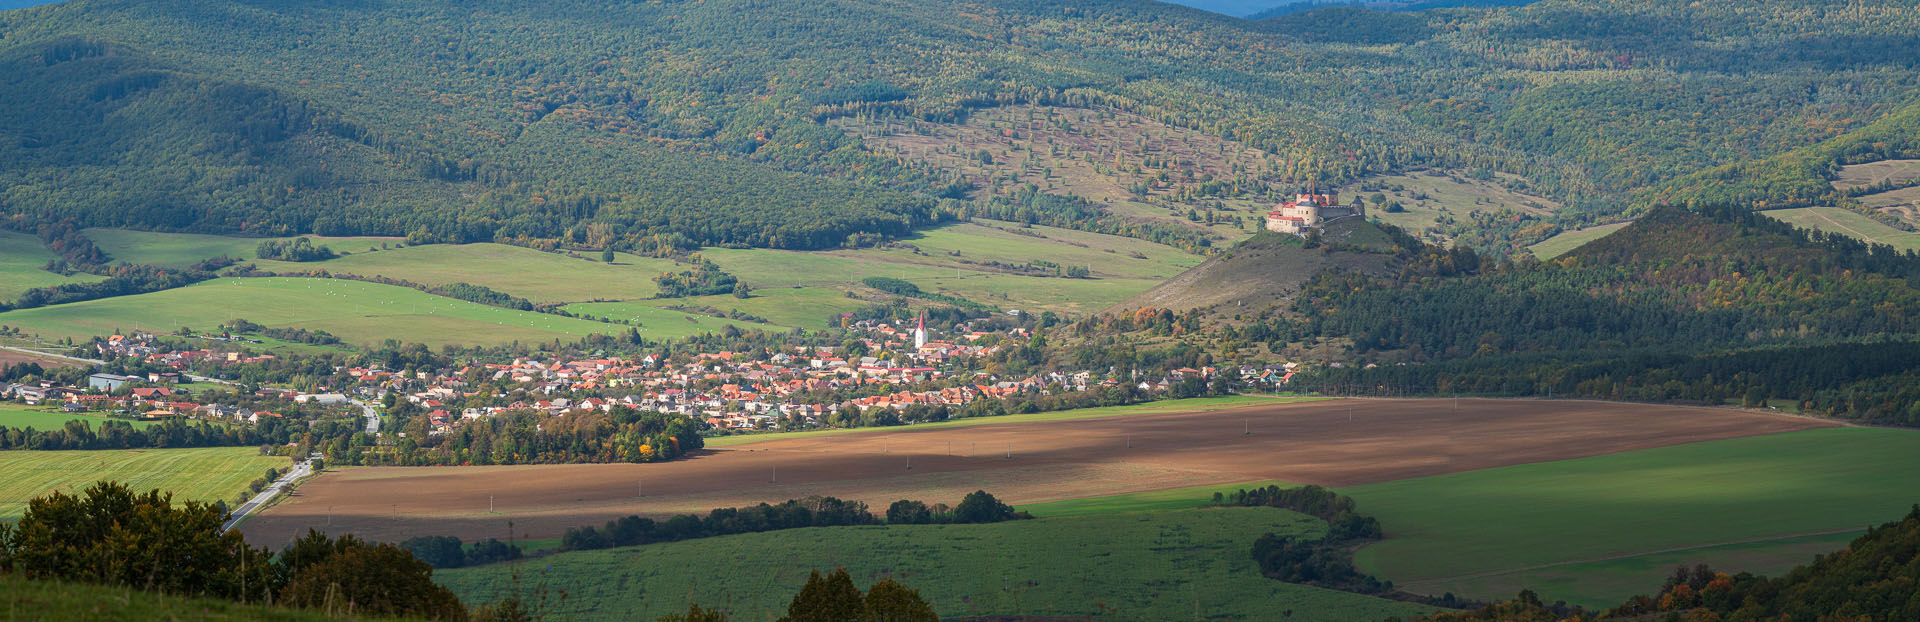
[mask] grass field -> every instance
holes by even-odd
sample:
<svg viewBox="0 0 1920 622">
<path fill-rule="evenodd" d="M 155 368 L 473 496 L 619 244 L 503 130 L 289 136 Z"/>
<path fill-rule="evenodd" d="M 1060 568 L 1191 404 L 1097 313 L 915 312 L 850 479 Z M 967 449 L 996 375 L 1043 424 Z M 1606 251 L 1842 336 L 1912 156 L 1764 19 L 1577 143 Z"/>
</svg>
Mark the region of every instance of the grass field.
<svg viewBox="0 0 1920 622">
<path fill-rule="evenodd" d="M 1332 398 L 1277 398 L 1238 395 L 1221 397 L 1168 400 L 1122 406 L 1088 408 L 1048 412 L 959 419 L 900 427 L 841 428 L 795 432 L 784 432 L 715 437 L 706 440 L 705 445 L 710 448 L 729 447 L 769 441 L 799 439 L 854 434 L 894 433 L 904 430 L 926 430 L 998 424 L 1042 422 L 1131 415 L 1189 412 L 1195 413 L 1249 406 L 1314 401 Z"/>
<path fill-rule="evenodd" d="M 1556 586 L 1542 598 L 1591 605 L 1615 603 L 1632 594 L 1651 591 L 1678 562 L 1725 561 L 1736 571 L 1778 572 L 1809 559 L 1810 552 L 1845 539 L 1845 533 L 1896 518 L 1920 499 L 1920 481 L 1910 475 L 1920 467 L 1920 431 L 1833 428 L 1690 444 L 1579 459 L 1482 470 L 1353 487 L 1341 491 L 1358 499 L 1361 511 L 1380 518 L 1388 538 L 1359 552 L 1360 565 L 1419 592 L 1450 592 L 1482 598 L 1510 597 L 1523 587 L 1539 583 Z M 1806 537 L 1833 536 L 1809 545 Z"/>
<path fill-rule="evenodd" d="M 1910 185 L 1920 180 L 1920 160 L 1885 160 L 1881 161 L 1843 166 L 1833 183 L 1834 188 L 1845 190 L 1862 188 L 1885 182 L 1890 182 L 1897 186 Z"/>
<path fill-rule="evenodd" d="M 264 238 L 199 234 L 170 233 L 95 228 L 85 230 L 84 234 L 91 239 L 117 263 L 148 264 L 174 268 L 183 268 L 201 260 L 223 255 L 249 261 L 255 260 L 257 245 L 266 240 L 288 241 L 294 237 Z M 310 238 L 315 245 L 328 247 L 338 252 L 360 253 L 384 243 L 398 247 L 405 242 L 402 238 L 300 236 Z"/>
<path fill-rule="evenodd" d="M 1363 179 L 1361 183 L 1368 186 L 1380 186 L 1380 190 L 1347 190 L 1340 199 L 1351 202 L 1354 192 L 1369 198 L 1367 216 L 1395 226 L 1433 242 L 1446 243 L 1451 239 L 1445 234 L 1433 229 L 1443 219 L 1469 223 L 1472 212 L 1496 213 L 1503 210 L 1544 216 L 1561 206 L 1546 198 L 1518 193 L 1491 181 L 1473 179 L 1457 172 L 1443 169 L 1434 169 Z M 1370 198 L 1379 193 L 1387 200 L 1400 203 L 1405 210 L 1397 213 L 1386 212 L 1383 204 L 1374 204 Z"/>
<path fill-rule="evenodd" d="M 1022 228 L 1009 223 L 984 221 L 956 224 L 920 232 L 897 247 L 813 252 L 756 249 L 706 249 L 702 254 L 762 293 L 798 287 L 830 290 L 834 293 L 803 296 L 817 306 L 807 313 L 846 308 L 844 304 L 826 304 L 827 297 L 851 291 L 875 298 L 892 298 L 859 285 L 864 278 L 878 276 L 909 280 L 925 291 L 953 295 L 996 308 L 1086 313 L 1096 311 L 1140 292 L 1201 262 L 1203 258 L 1168 247 L 1134 239 L 1045 227 Z M 1017 274 L 985 264 L 1021 265 L 1038 261 L 1091 268 L 1093 279 L 1071 279 Z"/>
<path fill-rule="evenodd" d="M 1272 486 L 1293 487 L 1291 483 L 1276 481 L 1256 481 L 1242 483 L 1193 487 L 1065 500 L 1021 505 L 1017 509 L 1045 518 L 1123 512 L 1162 511 L 1196 508 L 1212 504 L 1212 494 Z"/>
<path fill-rule="evenodd" d="M 0 301 L 10 301 L 29 289 L 73 283 L 97 281 L 104 277 L 86 274 L 63 276 L 43 269 L 47 262 L 55 258 L 36 236 L 8 231 L 0 231 Z"/>
<path fill-rule="evenodd" d="M 30 580 L 13 575 L 0 575 L 0 609 L 6 621 L 63 620 L 98 622 L 144 622 L 164 620 L 295 622 L 334 622 L 366 619 L 355 616 L 334 616 L 315 611 L 246 605 L 227 600 L 176 596 L 119 586 L 115 587 L 77 583 Z"/>
<path fill-rule="evenodd" d="M 83 415 L 58 412 L 56 408 L 22 406 L 15 404 L 0 404 L 0 427 L 21 428 L 31 427 L 37 430 L 60 429 L 68 420 L 81 420 L 87 422 L 97 431 L 105 421 L 121 421 L 129 424 L 136 428 L 143 428 L 155 424 L 151 422 L 115 419 L 94 415 Z"/>
<path fill-rule="evenodd" d="M 572 620 L 650 619 L 686 608 L 689 601 L 728 610 L 736 620 L 763 620 L 778 616 L 812 569 L 847 568 L 862 588 L 888 576 L 920 591 L 944 618 L 1002 615 L 1087 616 L 1127 620 L 1238 619 L 1378 620 L 1421 612 L 1421 607 L 1357 595 L 1283 583 L 1262 577 L 1247 552 L 1254 538 L 1267 531 L 1315 537 L 1324 533 L 1325 524 L 1309 517 L 1272 508 L 1215 508 L 1049 518 L 996 524 L 817 528 L 731 536 L 629 548 L 559 554 L 521 565 L 525 584 L 545 581 L 570 593 L 557 615 Z M 508 588 L 511 565 L 436 572 L 436 579 L 471 602 L 494 600 Z"/>
<path fill-rule="evenodd" d="M 830 318 L 836 314 L 849 312 L 871 303 L 861 299 L 847 297 L 842 291 L 824 288 L 788 288 L 754 289 L 750 298 L 742 299 L 729 295 L 570 304 L 563 308 L 570 312 L 611 319 L 637 321 L 650 325 L 655 322 L 684 321 L 684 316 L 706 317 L 699 313 L 679 311 L 665 308 L 670 306 L 709 307 L 723 311 L 736 311 L 768 320 L 773 325 L 762 328 L 797 327 L 811 329 L 826 328 Z"/>
<path fill-rule="evenodd" d="M 1 313 L 0 322 L 46 337 L 84 338 L 123 329 L 172 330 L 182 326 L 208 331 L 235 317 L 270 326 L 293 326 L 325 330 L 352 344 L 376 344 L 389 337 L 433 346 L 572 340 L 593 333 L 624 333 L 630 327 L 545 314 L 510 310 L 431 295 L 408 288 L 345 280 L 308 278 L 222 278 L 172 290 Z M 679 337 L 718 330 L 729 322 L 712 318 L 677 319 L 646 324 L 641 331 L 653 338 Z"/>
<path fill-rule="evenodd" d="M 273 261 L 256 262 L 261 269 L 283 274 L 323 269 L 335 273 L 385 277 L 430 285 L 464 282 L 483 286 L 541 303 L 653 297 L 658 292 L 653 278 L 663 272 L 684 268 L 672 261 L 618 253 L 613 264 L 558 254 L 509 245 L 484 243 L 461 245 L 427 245 L 368 252 L 362 247 L 350 255 L 326 261 L 298 263 Z"/>
<path fill-rule="evenodd" d="M 1587 243 L 1605 236 L 1626 226 L 1631 223 L 1615 223 L 1563 232 L 1529 247 L 1535 256 L 1543 260 L 1559 257 Z"/>
<path fill-rule="evenodd" d="M 1841 234 L 1871 243 L 1891 245 L 1898 250 L 1909 251 L 1920 250 L 1920 233 L 1901 231 L 1863 215 L 1849 210 L 1831 207 L 1814 207 L 1810 208 L 1775 210 L 1764 212 L 1768 216 L 1803 228 Z"/>
<path fill-rule="evenodd" d="M 101 479 L 120 481 L 141 492 L 157 488 L 174 493 L 176 500 L 220 501 L 232 499 L 269 468 L 285 469 L 291 464 L 286 457 L 259 456 L 257 447 L 224 447 L 218 448 L 69 451 L 0 451 L 0 497 L 0 521 L 16 521 L 24 511 L 28 500 L 57 490 L 76 494 Z"/>
</svg>

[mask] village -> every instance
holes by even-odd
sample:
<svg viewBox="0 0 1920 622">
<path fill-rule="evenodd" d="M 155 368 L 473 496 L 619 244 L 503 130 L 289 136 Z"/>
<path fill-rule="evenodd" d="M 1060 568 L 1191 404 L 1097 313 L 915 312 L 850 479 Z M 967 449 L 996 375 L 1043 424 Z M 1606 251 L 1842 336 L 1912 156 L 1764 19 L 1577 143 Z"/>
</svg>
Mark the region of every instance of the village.
<svg viewBox="0 0 1920 622">
<path fill-rule="evenodd" d="M 996 354 L 1009 340 L 1029 337 L 1025 328 L 988 332 L 971 331 L 936 337 L 921 319 L 909 327 L 868 319 L 848 325 L 860 337 L 852 354 L 846 345 L 681 354 L 672 357 L 515 358 L 498 362 L 470 361 L 459 367 L 431 370 L 398 370 L 367 366 L 338 367 L 328 383 L 303 390 L 263 386 L 241 394 L 243 387 L 215 385 L 215 391 L 246 404 L 201 402 L 179 384 L 191 371 L 216 375 L 223 366 L 273 361 L 275 356 L 164 347 L 154 335 L 114 336 L 96 341 L 94 348 L 103 361 L 135 360 L 151 372 L 137 376 L 97 372 L 70 386 L 51 381 L 0 385 L 0 397 L 32 405 L 58 405 L 63 412 L 109 414 L 149 421 L 175 419 L 254 423 L 287 416 L 285 410 L 352 413 L 356 399 L 384 403 L 393 410 L 422 414 L 427 436 L 443 435 L 463 425 L 510 412 L 534 412 L 553 417 L 619 408 L 683 415 L 704 424 L 708 435 L 846 426 L 879 421 L 887 425 L 920 422 L 925 412 L 954 413 L 975 402 L 1124 386 L 1142 396 L 1156 396 L 1191 378 L 1210 380 L 1227 373 L 1245 385 L 1279 389 L 1290 380 L 1297 365 L 1183 368 L 1152 375 L 1120 370 L 1053 371 L 1011 378 L 976 370 L 971 361 Z M 393 434 L 404 439 L 406 429 L 394 429 Z"/>
</svg>

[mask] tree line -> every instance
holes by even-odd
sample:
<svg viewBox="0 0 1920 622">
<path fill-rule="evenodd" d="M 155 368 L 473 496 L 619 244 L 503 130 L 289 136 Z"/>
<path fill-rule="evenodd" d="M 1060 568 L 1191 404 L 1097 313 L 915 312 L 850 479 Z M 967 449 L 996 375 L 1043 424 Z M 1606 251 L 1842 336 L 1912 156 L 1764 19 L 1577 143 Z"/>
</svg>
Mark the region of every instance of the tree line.
<svg viewBox="0 0 1920 622">
<path fill-rule="evenodd" d="M 864 503 L 828 497 L 814 496 L 771 505 L 763 503 L 754 506 L 714 509 L 704 517 L 685 513 L 660 522 L 636 515 L 607 522 L 603 527 L 586 526 L 567 529 L 562 538 L 562 550 L 588 550 L 649 544 L 719 536 L 812 527 L 875 525 L 884 523 Z M 1032 517 L 1001 502 L 985 491 L 974 491 L 952 508 L 939 504 L 931 506 L 919 501 L 901 500 L 888 507 L 884 524 L 970 524 L 1001 522 Z"/>
</svg>

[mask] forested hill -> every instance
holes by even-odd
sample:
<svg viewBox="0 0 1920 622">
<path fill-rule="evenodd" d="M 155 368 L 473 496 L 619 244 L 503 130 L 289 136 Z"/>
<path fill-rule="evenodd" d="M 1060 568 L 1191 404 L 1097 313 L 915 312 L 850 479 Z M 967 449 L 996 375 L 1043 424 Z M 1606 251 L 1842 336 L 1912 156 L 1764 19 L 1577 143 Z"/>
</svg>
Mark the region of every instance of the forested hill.
<svg viewBox="0 0 1920 622">
<path fill-rule="evenodd" d="M 1146 0 L 726 0 L 663 2 L 348 0 L 75 0 L 0 14 L 0 210 L 92 224 L 247 233 L 410 234 L 422 239 L 534 241 L 595 236 L 662 242 L 815 248 L 899 232 L 966 211 L 946 199 L 967 191 L 956 173 L 873 153 L 825 121 L 847 116 L 953 121 L 983 107 L 1019 103 L 1116 108 L 1272 153 L 1265 178 L 1220 180 L 1283 192 L 1302 184 L 1336 185 L 1363 175 L 1424 164 L 1519 174 L 1536 191 L 1570 202 L 1567 219 L 1614 211 L 1626 195 L 1711 166 L 1759 160 L 1855 130 L 1915 99 L 1920 15 L 1895 0 L 1827 6 L 1788 0 L 1734 3 L 1649 3 L 1636 0 L 1549 0 L 1524 7 L 1346 14 L 1335 19 L 1251 22 Z"/>
<path fill-rule="evenodd" d="M 1486 264 L 1475 274 L 1441 277 L 1408 272 L 1393 280 L 1324 274 L 1303 292 L 1293 310 L 1303 316 L 1293 333 L 1350 340 L 1349 356 L 1364 361 L 1408 364 L 1328 371 L 1328 383 L 1354 387 L 1391 387 L 1406 392 L 1552 396 L 1720 404 L 1731 400 L 1757 407 L 1776 402 L 1802 411 L 1892 425 L 1920 425 L 1920 373 L 1911 366 L 1920 349 L 1920 258 L 1840 236 L 1795 229 L 1757 213 L 1735 208 L 1688 210 L 1658 207 L 1631 226 L 1552 261 Z"/>
</svg>

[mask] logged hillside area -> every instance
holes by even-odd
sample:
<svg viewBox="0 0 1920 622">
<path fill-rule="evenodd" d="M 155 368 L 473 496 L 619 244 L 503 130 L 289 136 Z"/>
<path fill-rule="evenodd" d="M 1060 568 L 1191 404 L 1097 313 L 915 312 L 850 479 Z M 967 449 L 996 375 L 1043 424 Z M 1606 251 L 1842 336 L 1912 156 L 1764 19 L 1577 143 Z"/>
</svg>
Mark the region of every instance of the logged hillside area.
<svg viewBox="0 0 1920 622">
<path fill-rule="evenodd" d="M 1353 272 L 1376 275 L 1389 275 L 1395 262 L 1394 247 L 1384 232 L 1372 223 L 1355 219 L 1330 224 L 1324 236 L 1318 236 L 1310 248 L 1307 241 L 1292 235 L 1262 233 L 1108 310 L 1123 313 L 1146 307 L 1180 312 L 1203 308 L 1264 309 L 1288 300 L 1316 275 L 1325 272 Z"/>
<path fill-rule="evenodd" d="M 957 123 L 984 109 L 1017 104 L 1111 110 L 1224 140 L 1223 154 L 1257 154 L 1259 161 L 1199 172 L 1206 160 L 1100 163 L 1189 179 L 1208 193 L 1180 207 L 1207 226 L 1205 201 L 1269 201 L 1304 184 L 1334 185 L 1417 166 L 1512 174 L 1516 188 L 1567 203 L 1569 221 L 1615 210 L 1620 196 L 1708 167 L 1760 160 L 1857 130 L 1914 99 L 1920 15 L 1891 0 L 1820 9 L 1793 2 L 1654 4 L 1624 0 L 1551 0 L 1523 7 L 1398 13 L 1315 13 L 1249 22 L 1144 0 L 1044 1 L 731 0 L 629 3 L 384 0 L 320 3 L 285 0 L 74 0 L 0 15 L 0 209 L 87 225 L 264 234 L 401 235 L 432 241 L 642 245 L 740 245 L 803 249 L 863 243 L 971 212 L 983 179 L 960 158 L 918 158 L 870 146 L 829 121 L 854 118 L 862 132 L 881 118 Z M 1048 222 L 1090 217 L 1069 209 Z"/>
</svg>

